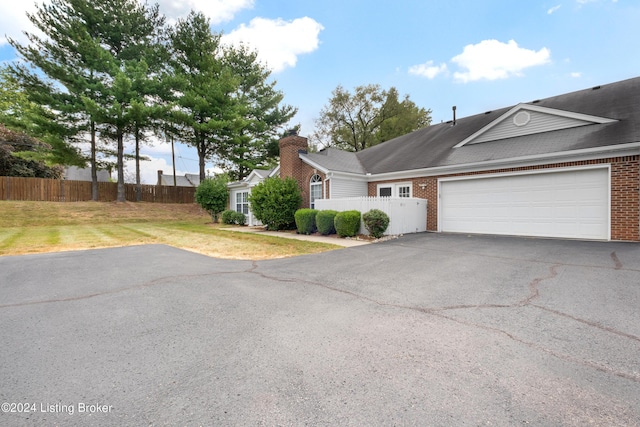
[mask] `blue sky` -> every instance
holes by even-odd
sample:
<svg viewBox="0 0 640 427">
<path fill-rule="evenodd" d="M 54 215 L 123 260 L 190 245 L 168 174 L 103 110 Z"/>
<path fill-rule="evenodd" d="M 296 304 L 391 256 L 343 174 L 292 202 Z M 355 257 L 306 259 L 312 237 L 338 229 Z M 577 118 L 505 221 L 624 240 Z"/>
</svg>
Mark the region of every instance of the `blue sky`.
<svg viewBox="0 0 640 427">
<path fill-rule="evenodd" d="M 302 124 L 301 135 L 306 136 L 313 132 L 315 120 L 338 84 L 351 91 L 358 85 L 378 84 L 385 89 L 395 87 L 419 106 L 432 110 L 433 123 L 451 120 L 451 106 L 457 105 L 457 116 L 462 117 L 490 110 L 639 76 L 640 70 L 640 1 L 636 0 L 449 0 L 445 1 L 409 0 L 383 1 L 365 0 L 188 0 L 184 1 L 160 0 L 161 11 L 171 19 L 183 18 L 192 8 L 203 12 L 211 18 L 213 31 L 223 32 L 225 43 L 244 42 L 258 50 L 260 59 L 272 69 L 277 88 L 285 93 L 285 103 L 298 107 L 299 111 L 292 124 Z M 4 35 L 20 39 L 21 30 L 32 30 L 24 16 L 27 9 L 34 10 L 30 2 L 3 4 L 0 19 L 0 61 L 15 60 L 15 52 L 6 43 Z M 153 160 L 145 163 L 143 181 L 155 184 L 157 168 L 171 174 L 171 148 L 168 144 L 157 143 L 143 151 Z M 178 144 L 176 149 L 178 173 L 197 172 L 197 156 L 194 149 Z"/>
</svg>

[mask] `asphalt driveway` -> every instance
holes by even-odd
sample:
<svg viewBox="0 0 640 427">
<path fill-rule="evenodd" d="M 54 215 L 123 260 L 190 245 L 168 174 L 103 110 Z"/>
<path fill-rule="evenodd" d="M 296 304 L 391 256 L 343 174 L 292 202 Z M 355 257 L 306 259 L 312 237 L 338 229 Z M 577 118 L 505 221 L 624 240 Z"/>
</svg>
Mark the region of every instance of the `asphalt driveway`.
<svg viewBox="0 0 640 427">
<path fill-rule="evenodd" d="M 219 260 L 160 245 L 0 258 L 0 425 L 242 425 L 327 426 L 402 425 L 535 426 L 640 425 L 640 245 L 635 244 L 424 234 L 303 257 L 259 262 Z"/>
</svg>

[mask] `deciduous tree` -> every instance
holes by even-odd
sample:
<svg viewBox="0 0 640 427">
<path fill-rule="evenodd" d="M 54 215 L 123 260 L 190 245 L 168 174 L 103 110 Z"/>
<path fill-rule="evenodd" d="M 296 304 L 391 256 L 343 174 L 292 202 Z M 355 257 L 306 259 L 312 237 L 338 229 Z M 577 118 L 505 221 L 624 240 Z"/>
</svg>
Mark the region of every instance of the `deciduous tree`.
<svg viewBox="0 0 640 427">
<path fill-rule="evenodd" d="M 430 124 L 431 119 L 430 115 L 431 111 L 417 107 L 406 95 L 402 102 L 398 101 L 398 91 L 393 87 L 387 91 L 381 89 L 379 85 L 357 86 L 353 94 L 339 86 L 334 90 L 328 104 L 321 110 L 320 115 L 316 122 L 316 130 L 311 138 L 315 144 L 326 147 L 330 146 L 350 151 L 360 151 L 382 142 L 421 128 Z"/>
</svg>

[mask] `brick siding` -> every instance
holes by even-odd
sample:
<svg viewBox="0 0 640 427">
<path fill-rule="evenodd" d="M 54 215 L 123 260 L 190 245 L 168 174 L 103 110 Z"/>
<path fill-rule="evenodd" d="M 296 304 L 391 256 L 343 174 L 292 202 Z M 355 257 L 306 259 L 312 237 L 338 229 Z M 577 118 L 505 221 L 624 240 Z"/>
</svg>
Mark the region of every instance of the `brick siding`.
<svg viewBox="0 0 640 427">
<path fill-rule="evenodd" d="M 326 176 L 312 167 L 301 161 L 299 157 L 299 150 L 308 150 L 308 143 L 306 138 L 295 135 L 291 135 L 284 138 L 279 141 L 280 157 L 280 178 L 293 177 L 297 182 L 303 198 L 301 208 L 309 208 L 310 204 L 310 182 L 311 178 L 314 174 L 318 174 L 322 179 L 324 184 Z M 327 190 L 323 184 L 323 197 L 328 197 Z"/>
<path fill-rule="evenodd" d="M 377 181 L 368 183 L 368 196 L 376 196 L 377 184 L 412 181 L 412 197 L 428 199 L 427 211 L 427 231 L 437 231 L 438 193 L 438 178 L 478 175 L 561 168 L 577 166 L 604 164 L 611 164 L 611 240 L 640 241 L 640 156 L 627 156 L 585 161 L 559 163 L 535 166 L 497 169 L 468 173 L 452 174 L 418 178 Z"/>
</svg>

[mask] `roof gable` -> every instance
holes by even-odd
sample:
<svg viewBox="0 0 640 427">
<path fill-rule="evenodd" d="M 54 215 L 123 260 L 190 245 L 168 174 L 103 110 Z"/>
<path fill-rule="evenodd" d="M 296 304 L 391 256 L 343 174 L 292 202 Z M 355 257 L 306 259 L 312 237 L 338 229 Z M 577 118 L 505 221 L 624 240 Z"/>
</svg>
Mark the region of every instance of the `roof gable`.
<svg viewBox="0 0 640 427">
<path fill-rule="evenodd" d="M 256 184 L 263 181 L 269 174 L 272 170 L 253 169 L 247 177 L 245 177 L 243 181 L 248 184 Z"/>
<path fill-rule="evenodd" d="M 469 144 L 474 144 L 510 138 L 526 136 L 541 133 L 597 124 L 611 123 L 617 121 L 612 119 L 528 104 L 519 104 L 454 146 L 456 148 Z"/>
</svg>

